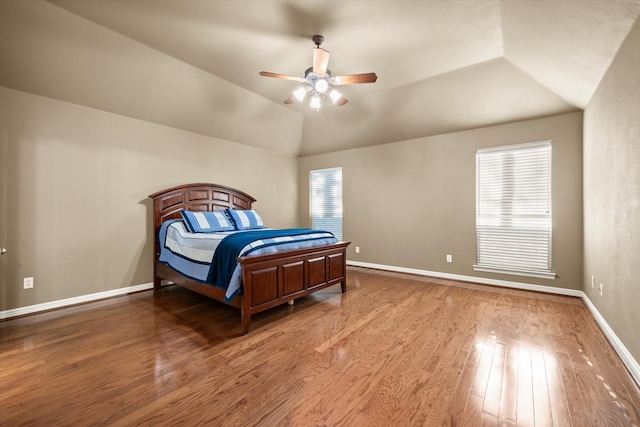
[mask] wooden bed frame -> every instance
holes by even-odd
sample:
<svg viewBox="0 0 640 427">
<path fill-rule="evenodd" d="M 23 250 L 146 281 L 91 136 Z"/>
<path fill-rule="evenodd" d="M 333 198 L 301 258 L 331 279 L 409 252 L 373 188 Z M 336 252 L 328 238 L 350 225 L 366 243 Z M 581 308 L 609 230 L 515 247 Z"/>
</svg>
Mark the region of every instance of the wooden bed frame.
<svg viewBox="0 0 640 427">
<path fill-rule="evenodd" d="M 263 255 L 239 257 L 238 261 L 242 267 L 242 281 L 243 291 L 228 304 L 241 310 L 241 327 L 243 335 L 248 332 L 252 315 L 287 302 L 291 303 L 296 299 L 333 285 L 341 284 L 342 293 L 346 292 L 346 249 L 350 242 L 339 242 L 335 244 Z M 153 200 L 154 252 L 154 290 L 160 290 L 161 280 L 166 280 L 224 303 L 224 290 L 217 287 L 199 282 L 185 277 L 167 265 L 159 262 L 160 245 L 158 232 L 163 222 L 170 219 L 181 218 L 180 210 L 201 211 L 210 211 L 228 208 L 239 209 L 251 209 L 254 198 L 241 191 L 220 185 L 204 183 L 198 183 L 178 186 L 163 190 L 150 195 Z"/>
</svg>

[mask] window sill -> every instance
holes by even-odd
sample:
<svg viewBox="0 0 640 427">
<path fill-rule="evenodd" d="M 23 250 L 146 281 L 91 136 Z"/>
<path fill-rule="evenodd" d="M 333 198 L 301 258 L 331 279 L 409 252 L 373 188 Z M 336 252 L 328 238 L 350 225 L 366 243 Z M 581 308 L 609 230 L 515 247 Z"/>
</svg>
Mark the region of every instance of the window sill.
<svg viewBox="0 0 640 427">
<path fill-rule="evenodd" d="M 494 273 L 514 275 L 527 277 L 531 277 L 547 279 L 554 280 L 556 279 L 556 273 L 550 272 L 527 271 L 525 270 L 514 270 L 492 267 L 488 267 L 476 265 L 473 265 L 473 269 L 476 271 L 489 272 Z"/>
</svg>

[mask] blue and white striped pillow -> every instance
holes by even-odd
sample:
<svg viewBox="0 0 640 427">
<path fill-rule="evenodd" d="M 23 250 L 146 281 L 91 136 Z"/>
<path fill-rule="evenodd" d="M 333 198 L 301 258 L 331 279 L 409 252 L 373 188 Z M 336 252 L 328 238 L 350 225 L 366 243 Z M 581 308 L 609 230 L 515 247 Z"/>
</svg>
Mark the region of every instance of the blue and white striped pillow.
<svg viewBox="0 0 640 427">
<path fill-rule="evenodd" d="M 264 223 L 258 213 L 254 210 L 240 210 L 226 209 L 226 211 L 229 216 L 233 221 L 237 230 L 260 229 L 265 227 Z"/>
<path fill-rule="evenodd" d="M 234 231 L 235 227 L 233 221 L 222 210 L 210 212 L 206 211 L 189 211 L 181 210 L 181 214 L 186 225 L 190 232 L 197 233 L 207 233 L 225 231 Z"/>
</svg>

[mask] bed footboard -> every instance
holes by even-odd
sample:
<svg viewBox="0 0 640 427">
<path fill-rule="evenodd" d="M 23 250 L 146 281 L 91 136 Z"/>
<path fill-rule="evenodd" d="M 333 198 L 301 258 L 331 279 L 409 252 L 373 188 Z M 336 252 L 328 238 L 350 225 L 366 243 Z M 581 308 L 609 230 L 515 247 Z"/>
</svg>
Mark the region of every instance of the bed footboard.
<svg viewBox="0 0 640 427">
<path fill-rule="evenodd" d="M 350 242 L 340 242 L 335 244 L 306 249 L 297 250 L 264 255 L 240 257 L 238 261 L 242 266 L 243 292 L 229 304 L 241 310 L 241 327 L 243 335 L 249 332 L 252 315 L 307 295 L 330 286 L 340 284 L 342 292 L 346 292 L 346 250 Z M 157 262 L 155 266 L 155 274 L 154 283 L 160 284 L 160 280 L 168 280 L 178 285 L 224 303 L 224 290 L 186 278 L 165 264 Z"/>
<path fill-rule="evenodd" d="M 242 304 L 242 333 L 248 333 L 251 315 L 310 294 L 321 289 L 340 283 L 342 292 L 346 292 L 346 249 L 350 242 L 340 242 L 335 244 L 313 248 L 265 255 L 240 257 L 238 261 L 242 266 L 243 297 Z"/>
</svg>

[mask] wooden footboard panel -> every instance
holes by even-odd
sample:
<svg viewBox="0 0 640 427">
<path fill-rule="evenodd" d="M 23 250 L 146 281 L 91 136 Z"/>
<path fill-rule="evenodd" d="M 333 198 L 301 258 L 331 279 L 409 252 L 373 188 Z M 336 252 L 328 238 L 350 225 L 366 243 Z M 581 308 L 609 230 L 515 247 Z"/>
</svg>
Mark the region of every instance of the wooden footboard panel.
<svg viewBox="0 0 640 427">
<path fill-rule="evenodd" d="M 341 242 L 335 244 L 321 247 L 256 256 L 239 257 L 238 261 L 242 266 L 243 295 L 242 308 L 242 328 L 244 333 L 248 332 L 251 315 L 310 294 L 318 290 L 341 283 L 342 292 L 346 292 L 346 249 L 350 242 Z"/>
</svg>

